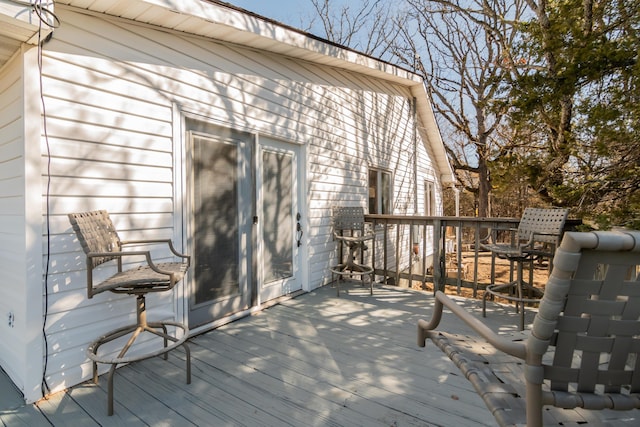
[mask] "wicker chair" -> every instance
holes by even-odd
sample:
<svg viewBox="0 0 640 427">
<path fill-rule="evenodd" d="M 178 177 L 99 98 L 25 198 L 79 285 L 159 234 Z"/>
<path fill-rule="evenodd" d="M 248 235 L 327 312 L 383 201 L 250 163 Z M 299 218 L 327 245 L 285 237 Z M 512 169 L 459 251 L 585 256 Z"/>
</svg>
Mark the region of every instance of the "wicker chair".
<svg viewBox="0 0 640 427">
<path fill-rule="evenodd" d="M 335 281 L 337 293 L 339 297 L 339 284 L 348 277 L 359 276 L 359 281 L 364 284 L 368 282 L 371 295 L 373 292 L 373 268 L 369 266 L 356 262 L 356 261 L 363 251 L 368 249 L 366 242 L 375 238 L 372 233 L 367 232 L 364 217 L 364 209 L 361 207 L 334 207 L 332 213 L 334 240 L 341 242 L 348 249 L 348 253 L 344 262 L 342 262 L 343 255 L 340 247 L 340 256 L 341 262 L 331 268 L 332 274 L 339 279 Z"/>
<path fill-rule="evenodd" d="M 161 292 L 170 290 L 182 280 L 189 266 L 190 256 L 177 253 L 170 240 L 147 240 L 121 241 L 107 212 L 103 210 L 89 212 L 68 214 L 69 220 L 86 255 L 87 277 L 87 291 L 88 299 L 107 291 L 120 294 L 136 295 L 136 324 L 119 328 L 100 337 L 87 348 L 87 355 L 93 362 L 93 381 L 98 382 L 97 363 L 111 364 L 108 376 L 108 414 L 113 415 L 113 377 L 117 365 L 145 359 L 162 354 L 166 357 L 168 352 L 179 346 L 183 347 L 186 353 L 187 384 L 191 381 L 190 351 L 186 342 L 189 332 L 184 324 L 171 321 L 147 322 L 145 295 L 151 292 Z M 126 245 L 136 246 L 152 244 L 166 244 L 173 255 L 183 261 L 179 262 L 154 263 L 148 250 L 122 251 Z M 144 332 L 162 338 L 163 346 L 155 351 L 136 352 L 134 356 L 126 356 L 137 338 Z M 98 283 L 94 282 L 94 272 L 97 267 L 107 262 L 116 260 L 118 272 Z M 109 352 L 98 354 L 99 347 L 126 335 L 130 338 L 116 356 Z M 123 269 L 123 260 L 134 262 L 145 258 L 146 264 L 128 269 Z M 168 334 L 167 325 L 183 331 L 178 339 Z"/>
<path fill-rule="evenodd" d="M 486 316 L 486 302 L 488 298 L 496 296 L 516 303 L 516 307 L 520 313 L 520 329 L 523 330 L 525 326 L 525 304 L 532 304 L 539 303 L 542 291 L 532 286 L 533 268 L 534 260 L 541 257 L 552 259 L 555 249 L 560 242 L 564 226 L 568 213 L 568 209 L 552 209 L 526 208 L 521 219 L 512 242 L 504 243 L 480 244 L 483 249 L 491 251 L 493 255 L 516 264 L 516 280 L 506 284 L 491 284 L 487 286 L 483 298 L 483 316 Z M 525 282 L 523 278 L 523 270 L 524 264 L 528 264 L 530 269 L 529 282 Z"/>
<path fill-rule="evenodd" d="M 640 280 L 640 232 L 566 232 L 554 259 L 554 267 L 530 331 L 500 336 L 441 292 L 437 292 L 433 317 L 430 322 L 418 321 L 418 344 L 424 347 L 426 338 L 430 339 L 454 361 L 484 400 L 500 425 L 526 425 L 530 427 L 553 424 L 584 424 L 594 413 L 576 408 L 595 410 L 607 409 L 624 411 L 640 408 Z M 441 319 L 444 306 L 461 319 L 481 337 L 473 337 L 449 334 L 435 330 Z M 639 418 L 640 412 L 628 415 Z M 556 408 L 574 408 L 570 410 Z"/>
</svg>

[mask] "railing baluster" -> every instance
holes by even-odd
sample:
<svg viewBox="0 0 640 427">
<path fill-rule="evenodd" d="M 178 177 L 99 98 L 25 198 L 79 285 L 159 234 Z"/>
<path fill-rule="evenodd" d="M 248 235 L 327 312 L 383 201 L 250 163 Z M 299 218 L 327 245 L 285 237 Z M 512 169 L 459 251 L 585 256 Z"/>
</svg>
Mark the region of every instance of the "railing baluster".
<svg viewBox="0 0 640 427">
<path fill-rule="evenodd" d="M 383 283 L 391 283 L 400 284 L 400 280 L 408 280 L 411 287 L 413 280 L 420 281 L 424 290 L 428 281 L 434 283 L 434 291 L 449 285 L 455 285 L 458 292 L 462 292 L 462 288 L 472 288 L 473 296 L 477 297 L 478 289 L 482 289 L 490 282 L 490 278 L 481 278 L 478 270 L 480 252 L 479 247 L 482 230 L 505 230 L 517 226 L 519 219 L 515 218 L 432 217 L 424 216 L 382 215 L 365 215 L 366 221 L 372 223 L 377 235 L 370 253 L 374 270 Z M 455 261 L 458 267 L 456 280 L 448 278 L 446 272 L 447 250 L 446 243 L 446 226 L 455 228 Z M 473 257 L 464 258 L 463 249 L 465 230 L 474 233 Z M 414 262 L 413 244 L 423 242 L 418 252 L 421 258 L 420 262 Z M 473 262 L 473 277 L 471 280 L 469 262 Z M 422 234 L 420 239 L 416 234 L 419 230 Z M 395 236 L 389 232 L 390 228 L 394 230 Z M 463 278 L 463 266 L 466 273 Z"/>
<path fill-rule="evenodd" d="M 426 262 L 427 258 L 426 254 L 427 242 L 427 225 L 425 222 L 422 226 L 423 233 L 422 234 L 423 243 L 422 248 L 422 289 L 426 291 L 426 287 L 427 267 Z"/>
<path fill-rule="evenodd" d="M 441 257 L 440 251 L 441 239 L 441 221 L 438 219 L 434 219 L 433 222 L 433 259 L 434 292 L 434 294 L 436 290 L 443 290 L 445 280 L 443 280 Z"/>
</svg>

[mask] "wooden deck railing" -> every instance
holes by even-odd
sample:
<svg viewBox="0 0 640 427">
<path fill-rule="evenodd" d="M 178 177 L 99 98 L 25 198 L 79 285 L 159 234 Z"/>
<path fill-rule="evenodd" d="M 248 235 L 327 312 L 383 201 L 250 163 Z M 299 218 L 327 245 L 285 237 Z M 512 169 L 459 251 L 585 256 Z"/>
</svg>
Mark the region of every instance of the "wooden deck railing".
<svg viewBox="0 0 640 427">
<path fill-rule="evenodd" d="M 495 235 L 500 232 L 516 229 L 519 222 L 518 218 L 435 217 L 429 216 L 378 215 L 366 215 L 365 220 L 372 225 L 376 235 L 370 256 L 376 276 L 380 282 L 397 284 L 404 280 L 421 282 L 423 289 L 428 282 L 435 284 L 434 289 L 443 289 L 445 285 L 457 286 L 458 292 L 464 287 L 472 289 L 474 296 L 479 288 L 484 288 L 489 282 L 488 278 L 480 278 L 478 274 L 478 259 L 480 252 L 479 242 L 491 233 Z M 467 255 L 464 260 L 466 274 L 463 274 L 463 250 Z M 446 265 L 457 266 L 455 272 Z M 469 258 L 469 253 L 473 253 L 473 257 Z"/>
<path fill-rule="evenodd" d="M 479 255 L 491 256 L 481 251 L 479 244 L 489 236 L 502 241 L 512 239 L 520 218 L 435 217 L 429 216 L 380 215 L 366 215 L 365 220 L 372 225 L 376 235 L 369 257 L 378 281 L 397 284 L 402 280 L 419 281 L 426 290 L 426 282 L 434 283 L 434 289 L 444 289 L 444 286 L 456 286 L 459 293 L 462 288 L 470 288 L 475 298 L 478 289 L 483 289 L 492 279 L 486 275 L 479 276 Z M 566 229 L 574 228 L 581 221 L 575 220 L 567 220 Z M 491 259 L 491 268 L 493 272 L 495 259 Z"/>
</svg>

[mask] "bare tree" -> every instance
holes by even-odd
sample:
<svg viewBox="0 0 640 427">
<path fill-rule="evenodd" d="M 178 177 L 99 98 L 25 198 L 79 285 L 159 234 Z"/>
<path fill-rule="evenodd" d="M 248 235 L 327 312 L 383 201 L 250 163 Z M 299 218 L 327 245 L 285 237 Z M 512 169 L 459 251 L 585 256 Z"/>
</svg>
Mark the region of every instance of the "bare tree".
<svg viewBox="0 0 640 427">
<path fill-rule="evenodd" d="M 492 186 L 489 163 L 507 149 L 510 142 L 495 136 L 497 130 L 503 121 L 507 108 L 503 101 L 506 96 L 510 60 L 509 47 L 518 35 L 514 23 L 520 19 L 524 9 L 522 0 L 405 0 L 409 7 L 405 15 L 395 22 L 400 34 L 393 46 L 392 52 L 399 62 L 414 69 L 423 76 L 430 92 L 441 127 L 446 137 L 446 147 L 459 180 L 466 190 L 477 194 L 478 216 L 491 216 L 489 200 Z"/>
<path fill-rule="evenodd" d="M 324 32 L 323 36 L 329 40 L 369 55 L 374 55 L 383 59 L 388 57 L 389 47 L 395 36 L 392 25 L 394 12 L 388 0 L 363 0 L 358 3 L 354 2 L 338 2 L 330 0 L 310 0 L 318 14 L 309 23 L 308 28 L 313 27 L 318 21 Z"/>
<path fill-rule="evenodd" d="M 337 8 L 332 0 L 311 0 L 328 39 L 377 56 L 387 55 L 390 60 L 422 75 L 432 98 L 436 114 L 445 139 L 445 144 L 459 182 L 469 191 L 476 195 L 478 216 L 491 216 L 490 204 L 491 182 L 489 163 L 508 149 L 511 142 L 495 136 L 496 131 L 503 121 L 506 110 L 507 80 L 514 61 L 510 56 L 510 48 L 518 34 L 514 24 L 519 21 L 525 8 L 524 0 L 407 0 L 400 2 L 365 0 L 357 7 L 346 5 Z"/>
</svg>

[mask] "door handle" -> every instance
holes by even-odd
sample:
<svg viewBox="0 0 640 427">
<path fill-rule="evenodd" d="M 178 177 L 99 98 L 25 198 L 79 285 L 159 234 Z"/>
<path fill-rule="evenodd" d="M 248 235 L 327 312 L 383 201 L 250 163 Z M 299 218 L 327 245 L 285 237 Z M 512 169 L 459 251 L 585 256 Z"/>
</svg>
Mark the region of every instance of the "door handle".
<svg viewBox="0 0 640 427">
<path fill-rule="evenodd" d="M 302 237 L 304 233 L 303 232 L 302 227 L 300 223 L 301 215 L 299 212 L 296 217 L 297 221 L 296 229 L 297 233 L 296 239 L 297 241 L 297 247 L 300 247 L 302 243 L 301 242 Z"/>
</svg>

